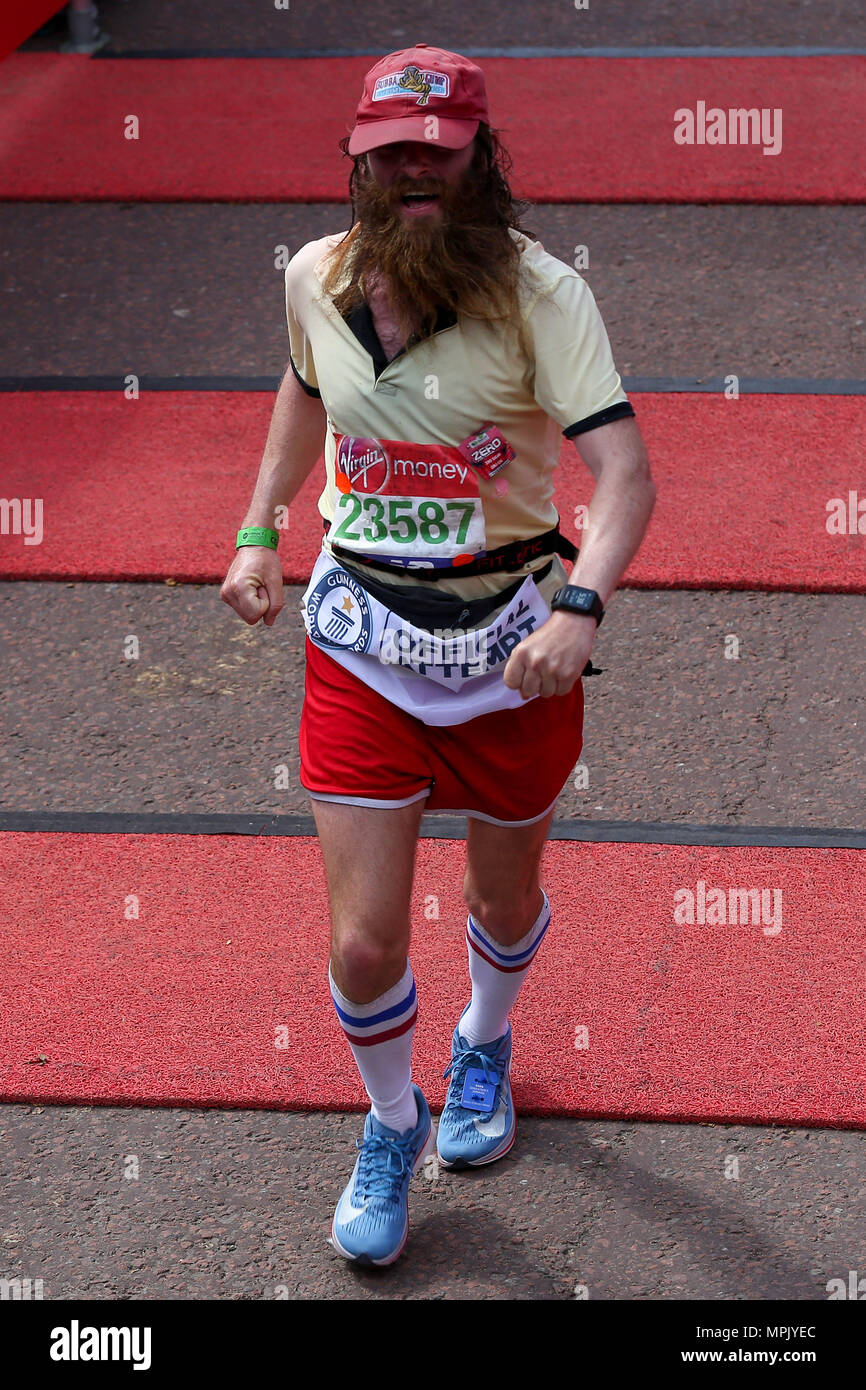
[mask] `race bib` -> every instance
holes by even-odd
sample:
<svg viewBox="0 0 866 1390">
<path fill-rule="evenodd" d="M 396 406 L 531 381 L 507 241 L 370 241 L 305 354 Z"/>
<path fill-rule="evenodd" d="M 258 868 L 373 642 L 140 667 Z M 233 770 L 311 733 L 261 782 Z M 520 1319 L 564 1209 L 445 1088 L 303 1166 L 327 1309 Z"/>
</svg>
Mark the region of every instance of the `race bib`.
<svg viewBox="0 0 866 1390">
<path fill-rule="evenodd" d="M 357 554 L 408 567 L 415 563 L 449 566 L 467 562 L 485 553 L 485 524 L 477 474 L 458 448 L 347 436 L 335 433 L 335 479 L 338 497 L 328 539 Z"/>
</svg>

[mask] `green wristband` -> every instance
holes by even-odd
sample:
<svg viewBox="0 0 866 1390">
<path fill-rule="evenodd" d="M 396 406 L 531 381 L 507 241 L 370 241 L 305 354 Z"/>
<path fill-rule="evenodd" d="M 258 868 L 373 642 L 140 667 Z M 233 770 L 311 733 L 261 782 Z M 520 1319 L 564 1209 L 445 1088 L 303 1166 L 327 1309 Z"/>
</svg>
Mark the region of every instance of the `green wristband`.
<svg viewBox="0 0 866 1390">
<path fill-rule="evenodd" d="M 278 545 L 279 533 L 271 528 L 254 526 L 242 528 L 237 534 L 236 549 L 246 546 L 263 546 L 276 550 Z"/>
</svg>

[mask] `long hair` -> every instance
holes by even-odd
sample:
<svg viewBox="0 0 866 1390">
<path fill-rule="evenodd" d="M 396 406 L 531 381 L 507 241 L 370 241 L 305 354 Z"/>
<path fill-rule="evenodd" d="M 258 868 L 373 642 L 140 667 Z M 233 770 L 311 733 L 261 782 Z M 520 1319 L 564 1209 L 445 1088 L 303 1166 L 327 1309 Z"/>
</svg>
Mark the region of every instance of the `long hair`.
<svg viewBox="0 0 866 1390">
<path fill-rule="evenodd" d="M 489 214 L 490 230 L 506 233 L 511 229 L 537 241 L 537 236 L 520 221 L 532 205 L 528 201 L 514 198 L 509 182 L 513 162 L 495 130 L 481 121 L 474 138 L 473 157 L 469 172 Z M 359 191 L 367 175 L 364 155 L 351 156 L 348 151 L 349 135 L 338 142 L 343 155 L 353 161 L 348 186 L 352 217 L 351 228 L 329 253 L 323 279 L 324 291 L 331 295 L 339 313 L 344 316 L 364 300 L 357 273 L 351 274 L 348 282 L 339 288 L 347 262 L 351 268 L 352 246 L 360 230 L 357 213 Z M 521 251 L 512 236 L 502 235 L 502 246 L 504 259 L 502 297 L 508 304 L 507 316 L 517 328 L 522 342 L 523 336 L 516 292 Z"/>
</svg>

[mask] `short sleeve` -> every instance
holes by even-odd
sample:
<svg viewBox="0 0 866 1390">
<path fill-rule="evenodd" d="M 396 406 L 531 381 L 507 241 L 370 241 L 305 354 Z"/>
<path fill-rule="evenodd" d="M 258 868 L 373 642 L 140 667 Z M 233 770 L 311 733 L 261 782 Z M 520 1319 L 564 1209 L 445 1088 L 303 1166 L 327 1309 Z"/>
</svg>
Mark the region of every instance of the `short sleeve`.
<svg viewBox="0 0 866 1390">
<path fill-rule="evenodd" d="M 527 326 L 534 354 L 534 395 L 537 402 L 560 426 L 567 437 L 571 438 L 599 425 L 634 414 L 615 367 L 607 333 L 593 294 L 583 278 L 565 267 L 565 272 L 549 290 L 539 296 L 527 318 Z"/>
<path fill-rule="evenodd" d="M 291 366 L 298 381 L 309 395 L 319 397 L 318 381 L 311 346 L 298 315 L 298 308 L 302 304 L 303 286 L 303 272 L 298 263 L 299 252 L 290 260 L 285 273 L 286 307 Z"/>
</svg>

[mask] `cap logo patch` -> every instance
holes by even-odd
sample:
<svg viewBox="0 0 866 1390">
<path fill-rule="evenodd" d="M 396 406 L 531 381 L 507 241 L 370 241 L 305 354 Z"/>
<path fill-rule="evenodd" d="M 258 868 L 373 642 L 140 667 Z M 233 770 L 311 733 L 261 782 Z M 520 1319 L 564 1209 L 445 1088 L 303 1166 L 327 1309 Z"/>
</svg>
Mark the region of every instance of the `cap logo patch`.
<svg viewBox="0 0 866 1390">
<path fill-rule="evenodd" d="M 404 97 L 409 93 L 416 93 L 418 97 L 417 105 L 426 105 L 430 96 L 448 97 L 450 88 L 449 75 L 431 70 L 421 70 L 413 65 L 408 65 L 399 72 L 378 78 L 372 96 L 373 102 L 396 97 Z"/>
</svg>

